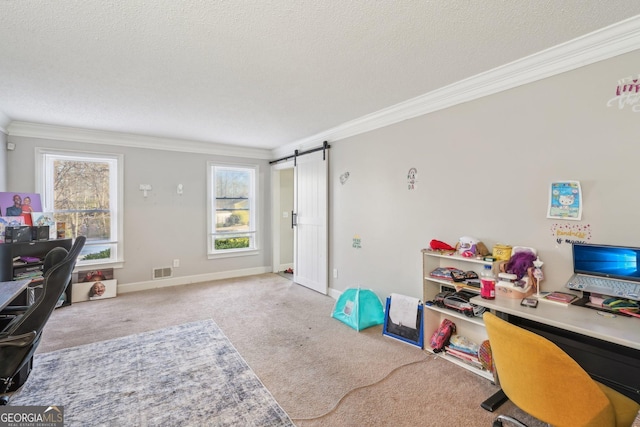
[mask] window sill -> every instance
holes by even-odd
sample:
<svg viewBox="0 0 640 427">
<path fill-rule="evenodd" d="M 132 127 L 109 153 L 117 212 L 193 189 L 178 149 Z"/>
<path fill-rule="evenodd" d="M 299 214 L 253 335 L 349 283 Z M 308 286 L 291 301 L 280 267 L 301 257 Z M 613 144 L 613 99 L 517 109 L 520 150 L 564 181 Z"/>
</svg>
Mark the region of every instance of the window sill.
<svg viewBox="0 0 640 427">
<path fill-rule="evenodd" d="M 109 269 L 107 268 L 119 269 L 123 268 L 125 262 L 121 260 L 119 261 L 106 261 L 96 260 L 92 261 L 77 261 L 74 271 L 92 269 Z"/>
<path fill-rule="evenodd" d="M 257 249 L 253 249 L 251 250 L 237 250 L 235 251 L 231 250 L 223 252 L 209 253 L 207 256 L 208 259 L 216 259 L 227 258 L 247 256 L 254 256 L 259 254 L 261 252 Z"/>
</svg>

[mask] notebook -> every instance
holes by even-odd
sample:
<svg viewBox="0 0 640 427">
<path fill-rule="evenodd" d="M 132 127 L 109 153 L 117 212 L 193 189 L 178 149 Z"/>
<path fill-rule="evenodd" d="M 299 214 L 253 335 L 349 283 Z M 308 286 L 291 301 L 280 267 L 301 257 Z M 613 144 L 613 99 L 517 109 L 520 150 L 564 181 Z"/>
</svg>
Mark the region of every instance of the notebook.
<svg viewBox="0 0 640 427">
<path fill-rule="evenodd" d="M 640 300 L 640 248 L 606 245 L 582 244 L 574 243 L 573 248 L 573 268 L 574 274 L 566 284 L 566 288 L 635 300 Z"/>
</svg>

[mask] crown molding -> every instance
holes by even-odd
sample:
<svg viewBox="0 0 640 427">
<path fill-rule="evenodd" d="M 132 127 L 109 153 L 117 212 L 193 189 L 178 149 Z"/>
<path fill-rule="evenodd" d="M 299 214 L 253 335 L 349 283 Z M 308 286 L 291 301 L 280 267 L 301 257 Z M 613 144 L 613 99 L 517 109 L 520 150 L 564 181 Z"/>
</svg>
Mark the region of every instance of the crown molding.
<svg viewBox="0 0 640 427">
<path fill-rule="evenodd" d="M 39 138 L 51 140 L 57 140 L 138 148 L 179 152 L 240 157 L 266 160 L 271 159 L 271 150 L 246 147 L 195 141 L 155 137 L 132 134 L 59 126 L 17 121 L 12 121 L 8 126 L 8 136 Z"/>
<path fill-rule="evenodd" d="M 444 87 L 367 115 L 279 148 L 272 150 L 274 158 L 286 155 L 297 149 L 306 149 L 324 141 L 336 141 L 388 126 L 403 121 L 533 82 L 633 51 L 640 48 L 640 15 L 628 19 L 572 40 Z"/>
<path fill-rule="evenodd" d="M 11 121 L 11 119 L 4 114 L 5 113 L 0 112 L 0 132 L 5 133 L 3 134 L 8 134 L 8 126 Z"/>
</svg>

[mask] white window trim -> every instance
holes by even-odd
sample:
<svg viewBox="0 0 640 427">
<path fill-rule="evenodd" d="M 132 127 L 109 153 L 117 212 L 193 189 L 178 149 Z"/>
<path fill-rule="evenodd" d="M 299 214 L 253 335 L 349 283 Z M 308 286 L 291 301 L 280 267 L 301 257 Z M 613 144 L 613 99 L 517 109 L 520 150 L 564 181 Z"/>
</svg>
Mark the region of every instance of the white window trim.
<svg viewBox="0 0 640 427">
<path fill-rule="evenodd" d="M 78 261 L 77 266 L 90 266 L 94 268 L 122 268 L 124 263 L 124 246 L 123 242 L 124 216 L 123 208 L 124 194 L 124 156 L 119 154 L 89 151 L 83 151 L 45 148 L 39 147 L 35 147 L 35 184 L 36 192 L 42 195 L 42 205 L 43 209 L 49 209 L 51 201 L 47 200 L 47 196 L 45 191 L 47 175 L 44 172 L 45 168 L 44 155 L 51 155 L 81 157 L 88 158 L 94 157 L 98 159 L 113 159 L 117 161 L 116 181 L 117 194 L 115 210 L 117 223 L 116 230 L 117 259 L 104 262 L 103 260 Z"/>
<path fill-rule="evenodd" d="M 260 251 L 260 236 L 261 232 L 259 226 L 260 222 L 259 213 L 259 176 L 260 170 L 258 164 L 229 163 L 214 161 L 207 161 L 207 255 L 208 259 L 226 258 L 257 255 Z M 214 187 L 213 183 L 215 167 L 225 167 L 249 169 L 254 169 L 253 198 L 252 214 L 254 235 L 254 248 L 244 249 L 230 249 L 223 251 L 215 251 L 212 237 L 215 227 L 213 220 L 214 216 L 215 194 L 213 193 Z"/>
</svg>

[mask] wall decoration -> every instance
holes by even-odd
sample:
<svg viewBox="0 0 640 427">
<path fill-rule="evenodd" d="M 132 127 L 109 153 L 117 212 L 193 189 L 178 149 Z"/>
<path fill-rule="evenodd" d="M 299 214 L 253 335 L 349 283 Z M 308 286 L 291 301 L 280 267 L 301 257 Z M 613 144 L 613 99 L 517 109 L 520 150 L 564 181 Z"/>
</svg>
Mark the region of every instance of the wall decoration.
<svg viewBox="0 0 640 427">
<path fill-rule="evenodd" d="M 345 184 L 348 179 L 350 175 L 350 173 L 348 172 L 346 172 L 341 175 L 340 176 L 340 182 L 343 186 Z"/>
<path fill-rule="evenodd" d="M 551 226 L 551 233 L 557 244 L 568 243 L 566 244 L 581 243 L 587 243 L 591 240 L 592 236 L 590 224 L 581 225 L 581 224 L 556 223 Z"/>
<path fill-rule="evenodd" d="M 549 194 L 549 204 L 547 218 L 563 219 L 570 220 L 580 220 L 582 213 L 582 202 L 581 187 L 579 181 L 559 181 L 551 183 Z"/>
<path fill-rule="evenodd" d="M 619 79 L 615 92 L 615 97 L 611 98 L 607 103 L 607 107 L 617 106 L 621 110 L 627 107 L 634 113 L 640 113 L 640 74 L 636 77 L 631 76 Z"/>
<path fill-rule="evenodd" d="M 415 168 L 410 168 L 407 175 L 408 183 L 408 190 L 415 190 L 417 185 L 417 169 Z"/>
<path fill-rule="evenodd" d="M 357 233 L 355 236 L 354 234 L 353 240 L 352 247 L 357 249 L 361 249 L 362 248 L 361 243 L 361 239 L 359 235 Z"/>
</svg>

